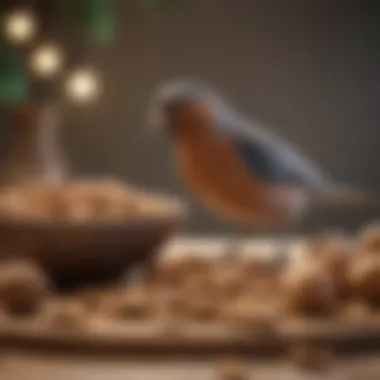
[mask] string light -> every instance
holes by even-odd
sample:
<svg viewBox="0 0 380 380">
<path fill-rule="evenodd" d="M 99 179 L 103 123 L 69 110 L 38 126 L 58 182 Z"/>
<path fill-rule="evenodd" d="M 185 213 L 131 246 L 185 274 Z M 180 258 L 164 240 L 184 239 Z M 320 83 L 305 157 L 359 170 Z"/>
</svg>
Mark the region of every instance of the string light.
<svg viewBox="0 0 380 380">
<path fill-rule="evenodd" d="M 50 78 L 58 74 L 62 68 L 63 62 L 63 54 L 61 50 L 58 46 L 51 44 L 47 44 L 39 47 L 33 52 L 31 56 L 30 61 L 31 70 L 38 76 L 44 78 Z"/>
<path fill-rule="evenodd" d="M 37 30 L 37 21 L 35 15 L 31 11 L 25 10 L 18 10 L 10 13 L 5 16 L 3 23 L 5 35 L 10 41 L 14 43 L 21 44 L 29 42 L 35 37 Z"/>
<path fill-rule="evenodd" d="M 93 70 L 87 69 L 80 69 L 70 74 L 67 80 L 65 88 L 67 96 L 73 101 L 77 103 L 84 104 L 90 103 L 96 100 L 100 93 L 100 84 L 98 78 L 96 74 Z"/>
<path fill-rule="evenodd" d="M 73 103 L 82 104 L 88 104 L 93 102 L 99 97 L 101 88 L 99 78 L 94 70 L 87 68 L 81 68 L 69 74 L 64 85 L 64 90 L 67 96 Z M 30 43 L 36 35 L 39 27 L 36 15 L 31 11 L 24 8 L 19 10 L 15 10 L 9 13 L 4 17 L 2 26 L 5 37 L 12 43 L 23 44 Z M 55 44 L 43 44 L 34 49 L 30 54 L 28 59 L 31 72 L 37 77 L 44 79 L 49 79 L 59 74 L 63 68 L 64 62 L 64 53 L 61 47 Z"/>
</svg>

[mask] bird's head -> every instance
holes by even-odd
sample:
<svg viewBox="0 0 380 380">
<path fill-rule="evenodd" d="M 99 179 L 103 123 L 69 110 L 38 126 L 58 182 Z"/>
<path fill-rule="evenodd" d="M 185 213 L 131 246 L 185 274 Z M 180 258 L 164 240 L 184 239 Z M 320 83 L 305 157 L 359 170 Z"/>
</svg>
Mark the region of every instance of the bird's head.
<svg viewBox="0 0 380 380">
<path fill-rule="evenodd" d="M 148 113 L 148 118 L 149 128 L 155 130 L 160 130 L 172 133 L 177 132 L 179 128 L 186 128 L 187 125 L 195 125 L 200 124 L 193 118 L 207 118 L 211 120 L 215 117 L 215 111 L 216 97 L 214 92 L 206 84 L 191 80 L 182 80 L 169 83 L 159 87 L 153 95 Z"/>
</svg>

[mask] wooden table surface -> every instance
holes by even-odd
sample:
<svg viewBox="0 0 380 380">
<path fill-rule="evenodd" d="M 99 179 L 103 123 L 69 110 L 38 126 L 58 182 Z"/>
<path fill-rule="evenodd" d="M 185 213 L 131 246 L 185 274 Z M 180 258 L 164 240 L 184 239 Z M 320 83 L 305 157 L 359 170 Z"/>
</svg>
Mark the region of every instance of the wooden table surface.
<svg viewBox="0 0 380 380">
<path fill-rule="evenodd" d="M 92 358 L 83 359 L 78 358 L 41 356 L 30 353 L 8 353 L 2 355 L 0 373 L 1 380 L 126 380 L 205 380 L 220 379 L 217 375 L 218 360 L 179 360 L 173 361 L 169 360 L 159 361 L 125 358 L 111 359 Z M 287 362 L 277 361 L 253 361 L 249 362 L 250 374 L 249 379 L 256 380 L 341 380 L 380 380 L 380 355 L 363 358 L 336 360 L 329 371 L 311 374 L 299 371 Z"/>
</svg>

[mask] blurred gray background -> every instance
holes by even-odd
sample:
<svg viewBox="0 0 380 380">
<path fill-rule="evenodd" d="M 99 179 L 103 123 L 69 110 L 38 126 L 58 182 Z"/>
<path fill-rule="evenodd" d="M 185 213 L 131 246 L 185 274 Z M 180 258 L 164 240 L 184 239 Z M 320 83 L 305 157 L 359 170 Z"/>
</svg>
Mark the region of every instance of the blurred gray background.
<svg viewBox="0 0 380 380">
<path fill-rule="evenodd" d="M 116 174 L 129 181 L 151 188 L 175 193 L 189 200 L 192 207 L 192 216 L 188 225 L 189 230 L 201 233 L 239 232 L 212 215 L 194 200 L 178 177 L 169 144 L 163 137 L 150 134 L 144 129 L 145 110 L 152 90 L 167 79 L 189 76 L 202 78 L 220 90 L 243 113 L 269 126 L 275 131 L 296 144 L 336 179 L 380 192 L 379 152 L 380 90 L 380 14 L 378 1 L 294 0 L 189 0 L 181 7 L 157 11 L 143 10 L 128 0 L 115 0 L 119 10 L 120 26 L 118 41 L 110 48 L 88 53 L 88 59 L 99 68 L 104 78 L 104 93 L 99 103 L 87 109 L 68 109 L 62 119 L 65 146 L 78 174 Z M 367 215 L 347 214 L 343 215 L 314 215 L 301 224 L 300 229 L 317 229 L 328 226 L 340 226 L 355 227 L 367 219 Z M 4 116 L 1 121 L 1 154 L 6 150 L 9 127 Z"/>
</svg>

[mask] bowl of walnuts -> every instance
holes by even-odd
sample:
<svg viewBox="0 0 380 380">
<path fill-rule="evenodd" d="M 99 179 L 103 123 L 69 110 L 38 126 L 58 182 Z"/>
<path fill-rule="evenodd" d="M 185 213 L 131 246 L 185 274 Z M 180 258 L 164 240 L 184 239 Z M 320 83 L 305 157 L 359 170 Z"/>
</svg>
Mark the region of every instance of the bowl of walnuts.
<svg viewBox="0 0 380 380">
<path fill-rule="evenodd" d="M 115 279 L 133 265 L 148 261 L 183 222 L 186 212 L 184 205 L 175 199 L 148 193 L 128 186 L 119 181 L 107 179 L 103 180 L 72 180 L 56 184 L 45 184 L 5 189 L 0 192 L 0 259 L 19 258 L 31 259 L 39 264 L 59 286 L 72 286 L 87 282 L 94 282 Z"/>
</svg>

